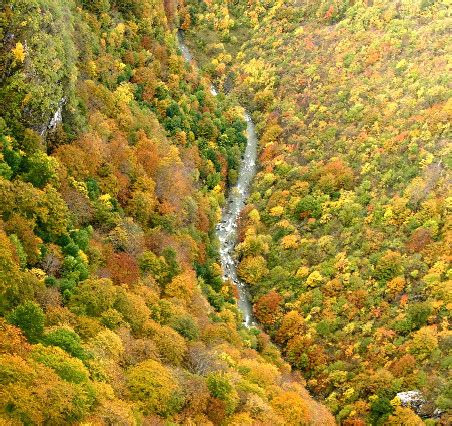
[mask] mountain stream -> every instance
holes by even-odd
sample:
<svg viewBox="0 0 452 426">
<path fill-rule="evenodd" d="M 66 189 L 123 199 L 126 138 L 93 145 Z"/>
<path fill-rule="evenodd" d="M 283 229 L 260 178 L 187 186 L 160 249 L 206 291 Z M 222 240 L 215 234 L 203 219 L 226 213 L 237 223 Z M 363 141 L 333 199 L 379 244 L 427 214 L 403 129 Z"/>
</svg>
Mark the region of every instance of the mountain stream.
<svg viewBox="0 0 452 426">
<path fill-rule="evenodd" d="M 222 212 L 221 220 L 216 227 L 217 233 L 220 243 L 220 258 L 225 280 L 230 279 L 236 285 L 238 292 L 238 306 L 243 315 L 245 326 L 249 327 L 254 324 L 252 305 L 250 299 L 249 293 L 245 283 L 238 278 L 237 269 L 237 261 L 234 255 L 234 251 L 237 240 L 237 224 L 240 213 L 244 206 L 248 197 L 251 184 L 256 172 L 257 148 L 257 137 L 255 131 L 254 124 L 249 114 L 245 111 L 244 118 L 247 124 L 246 134 L 247 138 L 247 142 L 244 154 L 241 161 L 237 183 L 233 187 L 229 188 L 228 198 Z M 185 60 L 193 66 L 193 58 L 188 48 L 184 42 L 184 36 L 182 31 L 178 31 L 177 36 L 180 50 Z M 210 90 L 215 97 L 218 93 L 215 87 L 211 85 Z"/>
</svg>

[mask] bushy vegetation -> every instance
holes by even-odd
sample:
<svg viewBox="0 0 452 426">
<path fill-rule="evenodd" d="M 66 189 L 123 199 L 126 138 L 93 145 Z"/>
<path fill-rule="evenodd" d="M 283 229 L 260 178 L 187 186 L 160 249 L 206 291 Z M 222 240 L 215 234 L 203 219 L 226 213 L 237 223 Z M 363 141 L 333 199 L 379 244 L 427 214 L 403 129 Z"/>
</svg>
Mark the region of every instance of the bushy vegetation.
<svg viewBox="0 0 452 426">
<path fill-rule="evenodd" d="M 0 7 L 0 102 L 2 115 L 0 123 L 0 424 L 266 424 L 334 424 L 328 410 L 308 397 L 301 378 L 292 373 L 264 332 L 244 328 L 236 307 L 232 285 L 223 281 L 214 231 L 227 186 L 236 180 L 238 162 L 246 140 L 241 110 L 230 98 L 211 96 L 208 83 L 179 54 L 173 29 L 179 19 L 176 4 L 157 0 L 11 0 Z M 291 407 L 295 404 L 301 415 L 292 423 Z"/>
<path fill-rule="evenodd" d="M 192 4 L 190 45 L 205 52 L 204 68 L 220 86 L 233 91 L 253 114 L 260 136 L 260 171 L 255 180 L 254 189 L 241 220 L 241 242 L 237 249 L 240 277 L 248 283 L 255 303 L 255 314 L 294 367 L 302 372 L 312 393 L 321 396 L 342 424 L 422 424 L 421 420 L 395 396 L 400 391 L 420 390 L 426 403 L 416 411 L 432 424 L 449 424 L 451 403 L 448 379 L 451 334 L 448 328 L 451 307 L 450 268 L 450 146 L 451 90 L 447 65 L 450 54 L 448 1 L 336 1 L 324 0 L 304 2 L 273 1 L 229 2 L 219 1 Z M 243 30 L 249 32 L 245 43 L 238 48 Z"/>
</svg>

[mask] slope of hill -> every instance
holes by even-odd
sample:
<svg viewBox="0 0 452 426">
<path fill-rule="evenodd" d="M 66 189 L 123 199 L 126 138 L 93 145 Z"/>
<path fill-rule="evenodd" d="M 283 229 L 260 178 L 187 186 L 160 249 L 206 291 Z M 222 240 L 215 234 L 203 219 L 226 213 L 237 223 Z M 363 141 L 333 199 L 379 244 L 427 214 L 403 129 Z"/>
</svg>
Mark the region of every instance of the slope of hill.
<svg viewBox="0 0 452 426">
<path fill-rule="evenodd" d="M 293 373 L 264 333 L 243 327 L 235 304 L 233 286 L 222 281 L 214 225 L 218 219 L 226 185 L 236 180 L 238 163 L 246 140 L 242 115 L 234 102 L 224 96 L 212 97 L 208 85 L 179 55 L 171 23 L 178 18 L 175 5 L 157 0 L 11 0 L 0 7 L 0 102 L 2 114 L 0 121 L 0 424 L 37 424 L 150 425 L 177 424 L 273 424 L 334 424 L 328 409 L 309 398 L 300 376 Z"/>
<path fill-rule="evenodd" d="M 191 3 L 191 45 L 205 52 L 204 68 L 252 111 L 259 130 L 261 171 L 255 179 L 254 192 L 242 217 L 242 241 L 237 250 L 241 278 L 248 282 L 255 301 L 255 314 L 295 368 L 302 372 L 313 394 L 322 396 L 342 424 L 423 424 L 411 410 L 401 407 L 400 392 L 419 390 L 425 403 L 417 411 L 430 424 L 448 424 L 451 405 L 449 320 L 452 307 L 450 277 L 450 119 L 452 110 L 450 83 L 450 1 L 271 1 Z"/>
</svg>

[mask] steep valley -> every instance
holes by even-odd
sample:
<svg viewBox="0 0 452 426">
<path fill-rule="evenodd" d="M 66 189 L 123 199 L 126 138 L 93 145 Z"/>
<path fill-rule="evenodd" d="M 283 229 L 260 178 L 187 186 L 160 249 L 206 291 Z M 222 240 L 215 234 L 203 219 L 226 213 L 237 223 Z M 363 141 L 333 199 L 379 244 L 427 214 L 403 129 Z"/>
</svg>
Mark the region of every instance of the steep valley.
<svg viewBox="0 0 452 426">
<path fill-rule="evenodd" d="M 308 389 L 327 404 L 340 424 L 449 424 L 450 402 L 450 198 L 450 60 L 451 46 L 447 29 L 450 24 L 448 1 L 324 1 L 304 2 L 264 1 L 238 2 L 187 2 L 191 18 L 185 22 L 188 43 L 215 84 L 241 101 L 255 121 L 259 140 L 259 168 L 246 209 L 242 212 L 237 251 L 239 277 L 249 285 L 256 318 L 282 350 L 286 359 L 306 377 Z"/>
<path fill-rule="evenodd" d="M 0 425 L 248 425 L 441 426 L 451 424 L 451 210 L 450 173 L 451 155 L 450 0 L 10 0 L 0 6 L 0 328 Z"/>
<path fill-rule="evenodd" d="M 177 20 L 181 20 L 174 3 L 151 0 L 98 0 L 92 1 L 14 0 L 1 5 L 0 92 L 1 115 L 0 122 L 0 423 L 7 425 L 35 424 L 152 425 L 335 424 L 327 408 L 310 397 L 304 386 L 304 379 L 288 365 L 263 331 L 243 324 L 244 317 L 236 302 L 236 288 L 231 280 L 224 280 L 216 225 L 220 221 L 222 208 L 235 219 L 247 193 L 253 170 L 240 172 L 241 158 L 254 157 L 256 140 L 235 98 L 214 92 L 207 78 L 184 61 L 176 41 Z M 237 184 L 238 191 L 231 190 L 228 204 L 224 194 Z"/>
</svg>

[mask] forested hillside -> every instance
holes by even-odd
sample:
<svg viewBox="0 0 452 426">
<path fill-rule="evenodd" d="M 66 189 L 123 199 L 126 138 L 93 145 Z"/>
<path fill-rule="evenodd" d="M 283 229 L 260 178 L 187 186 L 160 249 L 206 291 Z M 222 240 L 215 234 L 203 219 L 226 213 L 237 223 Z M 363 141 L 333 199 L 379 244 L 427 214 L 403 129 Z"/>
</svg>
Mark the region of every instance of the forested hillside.
<svg viewBox="0 0 452 426">
<path fill-rule="evenodd" d="M 245 328 L 236 306 L 232 283 L 223 282 L 214 230 L 227 185 L 236 182 L 238 162 L 246 141 L 241 110 L 229 97 L 210 95 L 209 86 L 193 67 L 186 64 L 178 51 L 175 34 L 180 13 L 189 18 L 185 6 L 158 0 L 12 0 L 2 3 L 0 11 L 0 277 L 0 425 L 37 424 L 146 425 L 252 425 L 327 425 L 335 422 L 326 408 L 311 399 L 303 386 L 304 380 L 285 363 L 267 335 L 255 328 Z"/>
<path fill-rule="evenodd" d="M 237 248 L 240 277 L 250 285 L 256 317 L 283 351 L 286 358 L 306 378 L 309 390 L 325 402 L 343 425 L 380 424 L 403 425 L 450 424 L 451 393 L 450 376 L 451 245 L 450 220 L 450 121 L 452 111 L 450 81 L 450 0 L 303 1 L 259 0 L 238 3 L 216 0 L 207 2 L 189 1 L 188 40 L 198 51 L 204 68 L 224 90 L 232 92 L 253 114 L 260 136 L 260 171 L 256 177 L 253 192 L 241 220 L 241 242 Z M 403 392 L 416 391 L 418 403 L 410 409 Z"/>
</svg>

